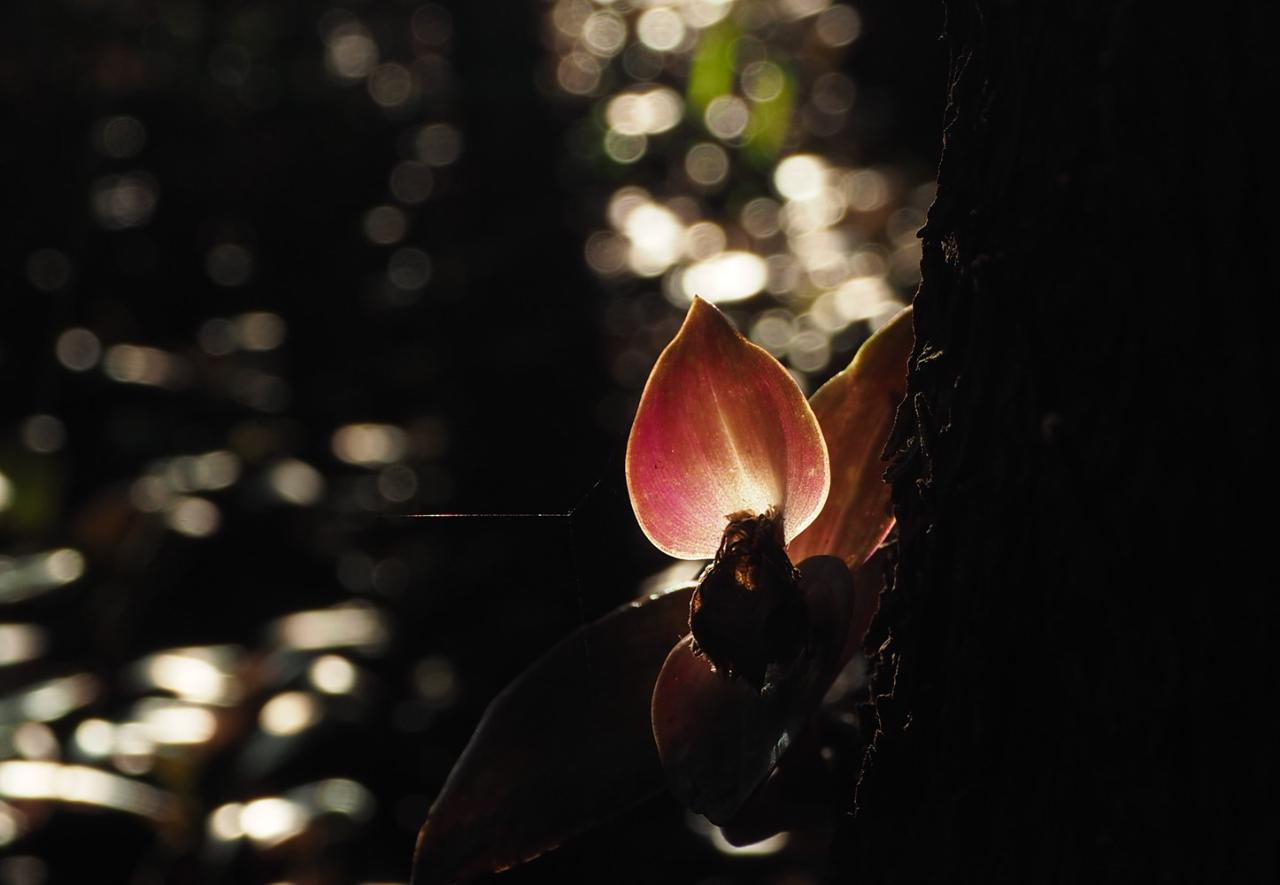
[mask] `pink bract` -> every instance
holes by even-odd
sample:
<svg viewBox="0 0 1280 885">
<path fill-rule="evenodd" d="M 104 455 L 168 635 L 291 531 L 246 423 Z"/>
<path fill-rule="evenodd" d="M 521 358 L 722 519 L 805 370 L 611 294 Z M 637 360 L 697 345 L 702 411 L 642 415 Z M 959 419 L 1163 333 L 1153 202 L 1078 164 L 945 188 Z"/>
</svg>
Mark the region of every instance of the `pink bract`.
<svg viewBox="0 0 1280 885">
<path fill-rule="evenodd" d="M 743 338 L 715 307 L 696 297 L 678 334 L 660 356 L 644 389 L 628 442 L 626 473 L 631 500 L 641 528 L 656 547 L 677 558 L 698 559 L 714 557 L 730 515 L 745 512 L 762 514 L 775 507 L 782 515 L 786 540 L 795 537 L 816 518 L 828 496 L 831 475 L 827 450 L 817 419 L 792 377 L 770 354 Z"/>
<path fill-rule="evenodd" d="M 912 310 L 907 307 L 864 343 L 849 366 L 824 384 L 809 401 L 822 429 L 831 460 L 831 492 L 820 515 L 789 544 L 788 552 L 795 563 L 814 555 L 830 554 L 840 556 L 852 570 L 868 559 L 888 534 L 894 522 L 890 499 L 891 488 L 882 478 L 884 467 L 880 457 L 906 389 L 907 365 L 914 341 Z"/>
</svg>

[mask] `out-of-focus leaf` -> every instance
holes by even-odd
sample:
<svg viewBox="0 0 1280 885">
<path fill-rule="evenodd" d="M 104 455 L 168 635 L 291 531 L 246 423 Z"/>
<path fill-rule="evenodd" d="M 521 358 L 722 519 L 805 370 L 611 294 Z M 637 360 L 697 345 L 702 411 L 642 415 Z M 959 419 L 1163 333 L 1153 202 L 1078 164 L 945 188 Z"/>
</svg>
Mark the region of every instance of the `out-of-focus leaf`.
<svg viewBox="0 0 1280 885">
<path fill-rule="evenodd" d="M 842 560 L 822 555 L 802 562 L 800 586 L 809 612 L 812 632 L 809 647 L 794 673 L 763 694 L 740 678 L 728 678 L 712 670 L 707 660 L 693 653 L 690 636 L 671 650 L 653 692 L 653 730 L 669 788 L 687 807 L 722 825 L 732 819 L 749 795 L 765 780 L 819 704 L 839 669 L 853 606 L 852 579 Z"/>
<path fill-rule="evenodd" d="M 848 367 L 829 380 L 809 400 L 822 428 L 830 456 L 832 474 L 830 494 L 821 513 L 787 548 L 793 561 L 820 554 L 838 555 L 854 569 L 878 547 L 893 526 L 889 487 L 884 481 L 880 456 L 891 429 L 898 404 L 905 394 L 907 364 L 914 341 L 911 308 L 907 307 L 863 344 Z"/>
<path fill-rule="evenodd" d="M 663 778 L 650 727 L 650 701 L 655 678 L 672 645 L 686 634 L 691 583 L 633 602 L 576 631 L 528 669 L 492 702 L 432 807 L 419 836 L 413 875 L 414 885 L 436 885 L 501 870 L 540 855 L 578 833 L 662 789 Z"/>
<path fill-rule="evenodd" d="M 688 103 L 699 115 L 705 110 L 707 105 L 718 96 L 732 93 L 736 54 L 736 42 L 740 34 L 740 29 L 730 16 L 701 32 L 697 48 L 694 53 L 689 73 L 687 92 Z"/>
<path fill-rule="evenodd" d="M 779 154 L 790 130 L 795 101 L 795 76 L 788 68 L 777 68 L 780 85 L 776 94 L 764 100 L 753 102 L 751 113 L 752 132 L 746 147 L 753 159 L 763 164 L 773 161 Z"/>
<path fill-rule="evenodd" d="M 626 474 L 631 501 L 642 530 L 658 548 L 675 557 L 689 559 L 711 558 L 717 553 L 729 516 L 741 512 L 763 514 L 774 508 L 782 514 L 784 535 L 788 540 L 804 529 L 823 507 L 830 479 L 827 452 L 817 419 L 791 376 L 771 355 L 739 334 L 714 306 L 696 297 L 678 334 L 659 357 L 646 384 L 629 437 L 626 459 Z"/>
</svg>

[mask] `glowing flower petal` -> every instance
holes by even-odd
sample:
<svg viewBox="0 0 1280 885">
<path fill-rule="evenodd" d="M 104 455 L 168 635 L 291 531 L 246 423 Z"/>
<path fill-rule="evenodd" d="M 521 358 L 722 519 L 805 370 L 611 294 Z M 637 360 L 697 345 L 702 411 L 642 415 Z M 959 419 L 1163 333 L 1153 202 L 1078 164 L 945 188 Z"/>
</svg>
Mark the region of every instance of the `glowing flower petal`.
<svg viewBox="0 0 1280 885">
<path fill-rule="evenodd" d="M 415 885 L 439 885 L 505 869 L 548 851 L 574 835 L 660 790 L 664 781 L 649 726 L 651 692 L 655 678 L 673 643 L 686 633 L 691 585 L 683 585 L 620 608 L 569 636 L 510 684 L 491 704 L 435 801 L 420 832 L 412 880 Z"/>
<path fill-rule="evenodd" d="M 890 488 L 883 480 L 880 456 L 892 427 L 896 410 L 905 393 L 907 364 L 914 341 L 911 308 L 905 309 L 863 344 L 849 366 L 816 391 L 810 402 L 824 433 L 832 465 L 831 492 L 821 513 L 787 548 L 793 561 L 817 554 L 838 555 L 853 569 L 871 555 L 891 529 L 894 521 L 890 504 Z"/>
<path fill-rule="evenodd" d="M 767 352 L 744 339 L 712 305 L 696 297 L 679 333 L 659 357 L 643 393 L 628 443 L 626 473 L 632 504 L 641 528 L 656 546 L 672 556 L 689 559 L 710 558 L 715 554 L 730 515 L 744 511 L 761 515 L 774 506 L 782 512 L 785 538 L 793 538 L 816 517 L 827 497 L 830 480 L 828 456 L 817 420 L 791 376 Z"/>
<path fill-rule="evenodd" d="M 690 636 L 671 650 L 654 687 L 652 706 L 653 733 L 671 792 L 689 808 L 722 825 L 731 819 L 751 793 L 765 780 L 818 705 L 839 670 L 853 607 L 853 589 L 848 569 L 835 557 L 819 556 L 800 563 L 800 587 L 810 614 L 811 634 L 809 649 L 798 670 L 771 690 L 761 694 L 746 681 L 716 673 L 692 649 Z"/>
</svg>

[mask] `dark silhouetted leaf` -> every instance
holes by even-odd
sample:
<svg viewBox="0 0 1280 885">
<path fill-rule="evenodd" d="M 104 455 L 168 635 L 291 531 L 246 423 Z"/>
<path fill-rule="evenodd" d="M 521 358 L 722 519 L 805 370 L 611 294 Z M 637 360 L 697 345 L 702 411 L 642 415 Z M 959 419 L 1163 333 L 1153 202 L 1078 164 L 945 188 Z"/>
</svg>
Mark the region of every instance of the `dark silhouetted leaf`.
<svg viewBox="0 0 1280 885">
<path fill-rule="evenodd" d="M 535 663 L 492 702 L 436 800 L 419 835 L 413 878 L 414 885 L 436 885 L 504 869 L 542 854 L 572 836 L 662 789 L 663 777 L 650 726 L 650 703 L 655 679 L 671 647 L 686 633 L 691 583 L 632 603 L 575 632 Z"/>
<path fill-rule="evenodd" d="M 812 631 L 809 647 L 793 673 L 762 694 L 741 678 L 729 678 L 712 670 L 707 660 L 693 653 L 690 636 L 670 651 L 653 691 L 653 730 L 670 790 L 688 807 L 720 825 L 730 820 L 749 795 L 763 782 L 819 704 L 840 667 L 853 607 L 853 581 L 841 558 L 820 555 L 800 563 L 800 588 L 810 615 Z"/>
</svg>

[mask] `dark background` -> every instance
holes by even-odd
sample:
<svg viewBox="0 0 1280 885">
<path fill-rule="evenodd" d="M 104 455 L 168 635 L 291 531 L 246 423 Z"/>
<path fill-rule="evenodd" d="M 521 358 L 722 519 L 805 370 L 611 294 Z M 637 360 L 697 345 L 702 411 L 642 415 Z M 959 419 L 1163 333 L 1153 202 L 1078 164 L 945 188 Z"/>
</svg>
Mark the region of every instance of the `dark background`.
<svg viewBox="0 0 1280 885">
<path fill-rule="evenodd" d="M 76 763 L 75 725 L 88 716 L 118 720 L 146 691 L 131 674 L 142 656 L 181 645 L 238 645 L 248 698 L 219 719 L 219 738 L 203 748 L 158 759 L 140 778 L 180 796 L 182 823 L 158 827 L 126 814 L 69 803 L 24 803 L 30 830 L 0 848 L 0 882 L 405 881 L 416 828 L 489 698 L 559 636 L 635 595 L 638 581 L 666 564 L 637 531 L 623 487 L 621 459 L 631 392 L 620 394 L 608 368 L 623 336 L 603 330 L 607 306 L 631 295 L 607 289 L 584 266 L 581 247 L 611 186 L 607 176 L 571 160 L 565 144 L 583 109 L 555 102 L 537 85 L 546 61 L 541 3 L 447 3 L 448 38 L 431 49 L 446 67 L 409 117 L 389 118 L 355 86 L 326 75 L 317 24 L 327 8 L 304 3 L 80 2 L 8 3 L 0 17 L 0 191 L 4 192 L 0 316 L 0 469 L 15 486 L 14 505 L 0 515 L 0 555 L 16 558 L 68 546 L 84 553 L 85 576 L 66 587 L 0 605 L 0 621 L 38 626 L 48 643 L 37 659 L 0 668 L 0 695 L 11 698 L 50 678 L 91 673 L 97 689 L 82 708 L 48 725 L 63 761 Z M 929 3 L 862 2 L 865 36 L 845 63 L 861 88 L 856 130 L 861 160 L 933 168 L 943 93 L 939 10 Z M 822 864 L 820 843 L 762 859 L 725 857 L 687 827 L 682 810 L 663 796 L 509 878 L 513 881 L 810 881 Z M 380 649 L 351 652 L 362 678 L 352 697 L 326 698 L 320 722 L 294 736 L 274 739 L 255 730 L 256 709 L 274 693 L 305 687 L 308 655 L 281 646 L 270 626 L 276 617 L 361 598 L 383 617 L 389 638 Z M 405 242 L 431 255 L 431 280 L 411 298 L 390 293 L 381 275 L 393 248 L 370 243 L 360 228 L 365 210 L 388 201 L 388 178 L 412 126 L 439 120 L 457 128 L 465 145 L 457 162 L 434 170 L 432 196 L 409 213 Z M 359 822 L 322 819 L 302 836 L 268 851 L 211 838 L 205 820 L 213 809 L 337 775 L 359 781 L 375 799 L 371 818 Z M 207 495 L 222 515 L 211 537 L 182 537 L 130 506 L 130 483 L 159 458 L 231 449 L 242 461 L 239 481 Z M 335 427 L 364 420 L 414 427 L 415 494 L 369 506 L 376 473 L 336 460 L 329 445 Z M 116 383 L 101 371 L 71 372 L 55 358 L 55 341 L 69 327 L 91 328 L 103 343 L 158 347 L 186 362 L 187 380 L 173 389 Z M 205 322 L 270 310 L 286 323 L 285 341 L 270 351 L 211 355 L 197 343 Z M 103 178 L 140 171 L 155 183 L 155 207 L 145 224 L 112 230 L 92 204 Z M 391 57 L 420 51 L 409 28 L 416 3 L 351 3 Z M 326 480 L 318 506 L 295 508 L 269 495 L 270 468 L 286 457 L 311 463 Z M 218 285 L 206 270 L 211 248 L 230 241 L 249 251 L 253 268 L 242 285 Z M 101 121 L 128 114 L 145 124 L 145 144 L 130 158 L 101 150 Z M 24 446 L 23 423 L 37 413 L 57 416 L 66 440 L 50 453 Z M 450 691 L 422 696 L 423 659 L 446 665 Z M 414 520 L 401 514 L 440 511 L 550 515 Z M 13 757 L 18 715 L 2 723 L 4 758 Z M 655 325 L 680 315 L 662 302 L 647 309 Z"/>
</svg>

